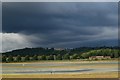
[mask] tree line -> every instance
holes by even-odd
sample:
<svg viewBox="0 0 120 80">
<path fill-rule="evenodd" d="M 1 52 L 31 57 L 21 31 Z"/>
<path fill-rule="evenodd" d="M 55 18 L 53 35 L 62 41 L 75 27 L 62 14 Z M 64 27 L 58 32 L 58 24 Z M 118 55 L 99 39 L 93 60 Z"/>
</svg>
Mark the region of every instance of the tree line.
<svg viewBox="0 0 120 80">
<path fill-rule="evenodd" d="M 101 48 L 97 49 L 99 48 L 95 49 L 91 48 L 81 49 L 78 48 L 74 49 L 69 49 L 63 50 L 59 50 L 49 49 L 51 50 L 46 49 L 45 50 L 47 50 L 46 53 L 44 53 L 44 49 L 43 52 L 44 54 L 36 54 L 32 55 L 34 54 L 29 54 L 29 53 L 26 55 L 19 55 L 21 54 L 16 55 L 13 53 L 8 55 L 8 54 L 3 53 L 2 58 L 2 62 L 19 62 L 32 61 L 47 60 L 65 60 L 80 59 L 87 59 L 92 56 L 110 56 L 112 58 L 118 58 L 120 56 L 119 49 L 117 48 Z M 51 53 L 48 52 L 50 51 Z M 13 54 L 15 55 L 12 55 Z"/>
</svg>

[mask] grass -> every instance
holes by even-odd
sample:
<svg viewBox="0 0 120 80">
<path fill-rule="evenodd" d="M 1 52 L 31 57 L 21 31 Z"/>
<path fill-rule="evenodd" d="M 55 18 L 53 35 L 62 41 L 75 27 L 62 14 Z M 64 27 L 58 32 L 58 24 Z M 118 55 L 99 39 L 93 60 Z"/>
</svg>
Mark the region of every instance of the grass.
<svg viewBox="0 0 120 80">
<path fill-rule="evenodd" d="M 60 62 L 59 63 L 61 62 L 64 63 L 62 62 L 67 63 L 72 62 L 70 63 L 74 62 L 72 63 L 78 62 L 76 63 L 80 62 L 78 63 L 83 63 L 94 62 L 92 63 L 99 62 L 109 62 L 118 61 L 118 59 L 111 59 L 109 60 L 39 60 L 33 61 L 19 62 L 10 62 L 11 65 L 11 63 L 15 64 L 14 63 L 18 64 L 21 63 L 19 64 L 24 63 L 48 63 L 46 62 L 51 63 L 49 62 L 54 63 L 52 62 L 56 63 Z M 5 64 L 9 64 L 10 63 L 3 63 Z"/>
<path fill-rule="evenodd" d="M 108 59 L 104 60 L 93 60 L 85 59 L 81 59 L 75 60 L 77 59 L 69 60 L 40 60 L 32 61 L 20 62 L 9 62 L 12 63 L 34 63 L 32 62 L 36 63 L 41 62 L 42 63 L 46 62 L 44 63 L 49 62 L 94 62 L 101 61 L 99 62 L 108 61 L 118 61 L 118 58 L 114 58 L 107 60 Z M 7 64 L 8 64 L 8 63 L 7 62 Z"/>
<path fill-rule="evenodd" d="M 114 68 L 112 67 L 117 68 L 118 68 L 118 65 L 116 64 L 96 64 L 98 65 L 93 65 L 85 66 L 87 65 L 76 66 L 4 66 L 4 68 L 32 68 L 30 69 L 35 68 L 52 68 L 50 69 L 54 68 L 58 68 L 61 69 L 59 68 L 63 69 L 68 68 L 66 69 L 70 68 L 68 69 L 74 69 L 87 68 Z M 57 63 L 55 64 L 59 64 L 61 63 Z M 72 64 L 74 65 L 74 63 Z"/>
<path fill-rule="evenodd" d="M 117 72 L 113 72 L 111 73 L 96 73 L 82 74 L 30 74 L 26 75 L 22 74 L 22 75 L 17 74 L 13 74 L 9 75 L 8 74 L 4 75 L 6 74 L 2 75 L 3 78 L 118 78 L 118 73 Z"/>
</svg>

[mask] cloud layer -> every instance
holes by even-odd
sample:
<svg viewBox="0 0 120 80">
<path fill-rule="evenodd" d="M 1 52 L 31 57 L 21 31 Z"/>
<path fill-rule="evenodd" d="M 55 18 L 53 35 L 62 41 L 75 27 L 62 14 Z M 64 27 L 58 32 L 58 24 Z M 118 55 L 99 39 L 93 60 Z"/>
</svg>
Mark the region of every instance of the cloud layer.
<svg viewBox="0 0 120 80">
<path fill-rule="evenodd" d="M 94 46 L 109 45 L 109 46 L 113 45 L 117 45 L 118 33 L 118 29 L 117 24 L 118 24 L 117 20 L 118 14 L 117 3 L 111 3 L 107 2 L 99 3 L 82 3 L 84 2 L 74 3 L 76 2 L 71 3 L 67 2 L 68 3 L 57 3 L 53 2 L 49 3 L 48 2 L 44 3 L 43 2 L 37 3 L 32 3 L 26 2 L 28 3 L 3 3 L 3 33 L 12 34 L 12 33 L 17 34 L 22 34 L 22 39 L 24 35 L 24 37 L 20 43 L 30 40 L 30 43 L 23 45 L 23 47 L 27 45 L 29 45 L 33 47 L 37 46 L 46 47 L 71 47 L 90 46 Z M 11 41 L 13 41 L 13 43 L 16 38 L 16 35 L 12 35 L 13 37 Z M 17 44 L 14 46 L 18 46 L 21 44 Z M 6 39 L 2 38 L 5 39 L 4 41 L 6 44 Z M 6 48 L 8 44 L 7 45 L 3 47 Z M 9 49 L 4 49 L 7 50 Z"/>
</svg>

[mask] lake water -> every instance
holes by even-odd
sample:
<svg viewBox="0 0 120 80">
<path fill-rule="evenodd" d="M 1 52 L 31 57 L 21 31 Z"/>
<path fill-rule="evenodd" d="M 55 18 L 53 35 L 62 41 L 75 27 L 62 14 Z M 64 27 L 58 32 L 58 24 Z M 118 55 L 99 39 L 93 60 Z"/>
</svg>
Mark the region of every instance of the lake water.
<svg viewBox="0 0 120 80">
<path fill-rule="evenodd" d="M 58 64 L 54 63 L 26 63 L 22 64 L 24 63 L 15 64 L 14 62 L 14 64 L 10 63 L 12 64 L 8 63 L 10 64 L 3 63 L 2 65 L 3 69 L 2 67 L 2 73 L 5 74 L 69 74 L 67 73 L 73 74 L 71 73 L 75 74 L 73 73 L 78 74 L 87 73 L 102 72 L 114 72 L 118 71 L 118 67 L 111 67 L 107 68 L 109 67 L 95 68 L 92 67 L 90 68 L 91 67 L 87 68 L 82 67 L 84 68 L 76 68 L 74 67 L 84 66 L 99 65 L 107 65 L 107 64 L 109 65 L 114 64 L 112 65 L 116 65 L 119 63 L 117 62 L 104 62 L 102 63 L 59 63 L 61 64 L 57 63 Z M 67 66 L 71 66 L 71 68 L 67 68 Z M 61 67 L 65 67 L 63 68 L 59 68 L 59 65 Z M 57 66 L 58 68 L 56 68 Z M 38 68 L 35 68 L 36 67 Z"/>
</svg>

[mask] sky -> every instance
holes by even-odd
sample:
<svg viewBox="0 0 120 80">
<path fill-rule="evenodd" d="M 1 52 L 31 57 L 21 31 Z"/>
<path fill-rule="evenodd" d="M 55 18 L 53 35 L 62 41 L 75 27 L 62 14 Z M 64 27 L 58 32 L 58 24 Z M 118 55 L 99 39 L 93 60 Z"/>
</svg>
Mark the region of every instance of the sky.
<svg viewBox="0 0 120 80">
<path fill-rule="evenodd" d="M 91 47 L 98 46 L 114 46 L 118 45 L 118 3 L 116 2 L 4 2 L 2 5 L 2 32 L 0 32 L 2 36 L 2 50 L 3 52 L 22 48 L 27 47 L 46 47 L 65 48 L 73 48 L 87 46 L 93 46 Z"/>
</svg>

